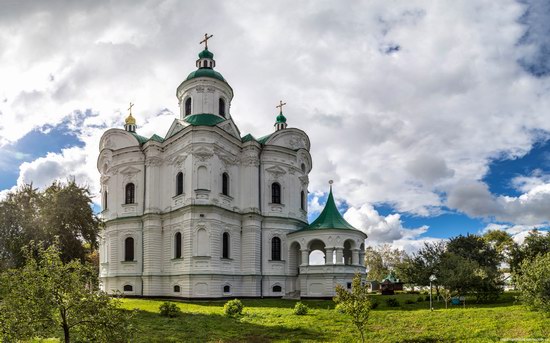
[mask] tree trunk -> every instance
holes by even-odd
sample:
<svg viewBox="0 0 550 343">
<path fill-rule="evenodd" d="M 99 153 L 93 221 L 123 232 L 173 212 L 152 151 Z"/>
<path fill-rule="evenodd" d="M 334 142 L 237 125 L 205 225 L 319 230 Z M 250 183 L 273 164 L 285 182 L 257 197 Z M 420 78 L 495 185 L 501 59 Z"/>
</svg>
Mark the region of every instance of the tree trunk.
<svg viewBox="0 0 550 343">
<path fill-rule="evenodd" d="M 365 342 L 363 330 L 360 330 L 362 342 L 363 343 Z"/>
<path fill-rule="evenodd" d="M 63 326 L 64 334 L 64 342 L 66 343 L 70 343 L 70 338 L 69 329 L 68 324 L 67 326 L 64 322 Z"/>
</svg>

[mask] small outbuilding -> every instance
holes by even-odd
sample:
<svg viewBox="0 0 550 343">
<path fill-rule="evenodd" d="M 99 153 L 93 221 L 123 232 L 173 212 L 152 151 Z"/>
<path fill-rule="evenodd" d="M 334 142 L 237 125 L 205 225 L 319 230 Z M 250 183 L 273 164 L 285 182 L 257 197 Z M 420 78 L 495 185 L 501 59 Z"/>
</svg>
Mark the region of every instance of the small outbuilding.
<svg viewBox="0 0 550 343">
<path fill-rule="evenodd" d="M 403 284 L 400 279 L 396 278 L 396 277 L 393 271 L 391 271 L 382 281 L 380 284 L 380 288 L 382 296 L 383 295 L 394 295 L 396 290 L 397 291 L 402 291 L 403 289 Z"/>
</svg>

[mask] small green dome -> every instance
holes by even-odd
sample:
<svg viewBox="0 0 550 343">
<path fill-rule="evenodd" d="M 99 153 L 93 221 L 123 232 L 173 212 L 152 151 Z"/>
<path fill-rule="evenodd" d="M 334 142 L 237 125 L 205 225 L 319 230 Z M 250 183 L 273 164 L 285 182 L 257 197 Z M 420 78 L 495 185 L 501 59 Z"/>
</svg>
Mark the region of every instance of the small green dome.
<svg viewBox="0 0 550 343">
<path fill-rule="evenodd" d="M 186 81 L 189 80 L 196 78 L 203 77 L 207 77 L 217 79 L 224 82 L 227 82 L 219 72 L 215 71 L 212 69 L 207 68 L 203 68 L 201 69 L 197 69 L 197 70 L 190 73 L 186 79 Z"/>
<path fill-rule="evenodd" d="M 201 58 L 206 58 L 213 59 L 214 55 L 213 53 L 206 49 L 204 50 L 198 54 L 198 57 Z"/>
<path fill-rule="evenodd" d="M 280 113 L 277 117 L 276 119 L 276 123 L 286 123 L 286 118 L 282 113 L 281 111 Z"/>
</svg>

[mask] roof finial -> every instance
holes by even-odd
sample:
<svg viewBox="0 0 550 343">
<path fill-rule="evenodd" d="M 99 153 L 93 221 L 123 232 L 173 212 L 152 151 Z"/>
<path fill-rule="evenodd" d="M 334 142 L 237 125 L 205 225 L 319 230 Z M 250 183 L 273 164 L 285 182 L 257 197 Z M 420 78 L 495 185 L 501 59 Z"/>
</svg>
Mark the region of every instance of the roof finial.
<svg viewBox="0 0 550 343">
<path fill-rule="evenodd" d="M 277 106 L 275 107 L 280 109 L 280 113 L 282 114 L 282 108 L 285 104 L 286 106 L 286 103 L 283 103 L 281 99 L 280 102 L 281 103 Z"/>
<path fill-rule="evenodd" d="M 132 114 L 132 108 L 134 105 L 131 101 L 129 104 L 129 109 L 128 107 L 129 113 L 130 117 Z"/>
<path fill-rule="evenodd" d="M 332 184 L 335 182 L 333 180 L 329 180 L 330 193 L 331 191 L 332 193 Z"/>
<path fill-rule="evenodd" d="M 208 39 L 212 38 L 214 36 L 212 35 L 209 36 L 206 32 L 204 36 L 205 38 L 198 44 L 200 44 L 204 43 L 205 45 L 205 50 L 208 50 L 208 46 L 207 43 Z"/>
</svg>

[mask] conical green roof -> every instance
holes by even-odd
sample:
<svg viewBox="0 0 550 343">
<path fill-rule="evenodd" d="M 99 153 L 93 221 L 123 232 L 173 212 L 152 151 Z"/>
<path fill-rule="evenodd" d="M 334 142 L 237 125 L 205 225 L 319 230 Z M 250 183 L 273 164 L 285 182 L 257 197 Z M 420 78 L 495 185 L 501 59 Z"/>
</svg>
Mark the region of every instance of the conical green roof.
<svg viewBox="0 0 550 343">
<path fill-rule="evenodd" d="M 324 208 L 317 219 L 307 227 L 303 230 L 313 230 L 334 229 L 357 230 L 343 218 L 338 209 L 335 203 L 332 192 L 332 186 Z"/>
</svg>

